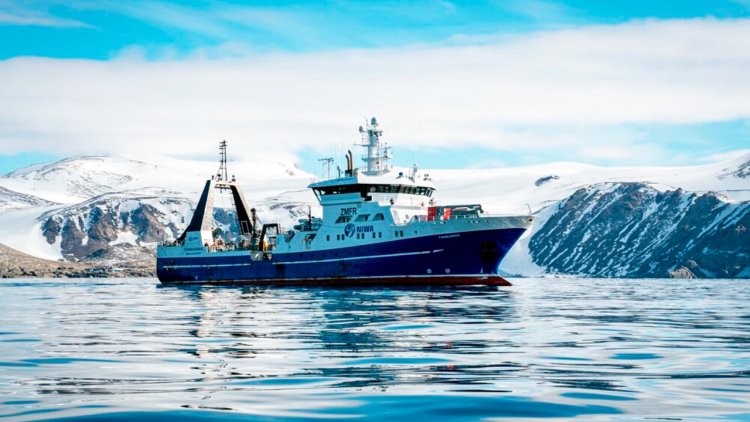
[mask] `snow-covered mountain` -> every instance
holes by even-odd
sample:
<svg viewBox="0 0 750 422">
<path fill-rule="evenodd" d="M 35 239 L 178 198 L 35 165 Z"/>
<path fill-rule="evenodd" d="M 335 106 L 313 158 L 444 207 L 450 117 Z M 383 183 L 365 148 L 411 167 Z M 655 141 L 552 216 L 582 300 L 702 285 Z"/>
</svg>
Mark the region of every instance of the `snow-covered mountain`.
<svg viewBox="0 0 750 422">
<path fill-rule="evenodd" d="M 52 163 L 28 166 L 14 171 L 0 177 L 0 186 L 16 192 L 34 196 L 52 202 L 64 204 L 74 204 L 102 194 L 141 189 L 145 187 L 157 187 L 184 193 L 194 194 L 202 188 L 204 180 L 216 171 L 218 167 L 215 162 L 173 159 L 168 157 L 148 156 L 138 158 L 103 156 L 84 156 L 60 160 Z M 287 183 L 297 179 L 309 179 L 309 175 L 292 164 L 266 160 L 244 163 L 231 163 L 233 172 L 240 180 L 244 180 L 259 191 L 272 194 L 280 189 L 292 189 L 300 185 Z M 262 189 L 265 182 L 272 183 L 267 189 Z"/>
<path fill-rule="evenodd" d="M 152 254 L 157 242 L 174 239 L 187 224 L 200 191 L 207 177 L 215 173 L 218 167 L 215 162 L 176 159 L 165 157 L 131 157 L 85 156 L 65 159 L 51 163 L 29 166 L 0 177 L 0 242 L 28 254 L 42 258 L 67 260 L 129 258 L 136 254 Z M 279 202 L 295 207 L 311 202 L 313 198 L 304 188 L 313 177 L 292 164 L 262 159 L 258 161 L 230 163 L 230 168 L 239 180 L 247 181 L 242 188 L 251 193 L 250 203 L 262 210 L 267 201 L 268 218 L 292 219 L 294 213 L 277 207 Z"/>
<path fill-rule="evenodd" d="M 192 201 L 175 192 L 152 188 L 133 191 L 102 194 L 80 203 L 45 212 L 38 219 L 41 225 L 42 235 L 49 245 L 59 245 L 61 256 L 68 260 L 78 261 L 107 253 L 108 257 L 118 256 L 129 257 L 134 246 L 150 246 L 162 241 L 176 238 L 187 224 L 194 207 Z"/>
<path fill-rule="evenodd" d="M 439 188 L 436 198 L 441 203 L 480 203 L 492 214 L 533 212 L 537 217 L 533 227 L 512 250 L 500 268 L 508 274 L 529 275 L 544 273 L 634 277 L 645 276 L 693 275 L 703 277 L 750 277 L 750 234 L 747 230 L 750 205 L 750 153 L 726 162 L 690 167 L 611 168 L 572 163 L 555 163 L 526 167 L 477 170 L 428 170 Z M 26 167 L 0 177 L 0 242 L 38 257 L 73 260 L 124 259 L 151 254 L 157 242 L 176 238 L 187 223 L 204 180 L 216 171 L 216 163 L 159 157 L 76 157 L 48 164 Z M 262 219 L 290 225 L 307 213 L 309 204 L 314 214 L 320 212 L 311 193 L 304 187 L 314 178 L 292 164 L 266 161 L 231 164 L 251 205 L 257 208 Z M 233 217 L 218 209 L 216 226 L 229 230 Z"/>
<path fill-rule="evenodd" d="M 679 276 L 750 278 L 750 234 L 748 220 L 750 205 L 750 153 L 727 161 L 700 166 L 649 168 L 607 168 L 569 164 L 559 166 L 549 165 L 521 169 L 519 181 L 498 176 L 497 183 L 510 183 L 509 189 L 517 195 L 537 176 L 544 173 L 527 192 L 528 203 L 537 217 L 532 227 L 513 248 L 500 267 L 505 273 L 523 275 L 556 274 L 573 274 L 597 277 L 656 277 Z"/>
<path fill-rule="evenodd" d="M 38 207 L 54 205 L 54 203 L 35 196 L 17 192 L 1 187 L 0 188 L 0 212 L 33 207 Z"/>
<path fill-rule="evenodd" d="M 46 165 L 35 165 L 14 171 L 3 177 L 5 184 L 16 187 L 20 191 L 32 192 L 39 197 L 53 198 L 57 202 L 63 203 L 85 199 L 108 192 L 112 192 L 134 180 L 133 174 L 140 174 L 147 165 L 136 161 L 112 160 L 105 157 L 81 157 L 65 159 Z"/>
<path fill-rule="evenodd" d="M 681 190 L 660 191 L 645 183 L 603 183 L 579 189 L 572 195 L 552 207 L 541 218 L 546 219 L 530 240 L 529 248 L 533 261 L 550 272 L 603 277 L 655 277 L 678 276 L 724 278 L 750 277 L 750 243 L 747 230 L 750 225 L 750 207 L 748 203 L 728 202 L 715 193 L 688 193 Z"/>
<path fill-rule="evenodd" d="M 730 160 L 706 165 L 679 167 L 602 167 L 576 163 L 563 162 L 523 167 L 516 167 L 480 170 L 433 170 L 429 172 L 438 185 L 440 197 L 453 202 L 480 202 L 492 212 L 502 213 L 511 212 L 527 212 L 529 206 L 536 213 L 548 206 L 566 198 L 582 187 L 603 183 L 631 182 L 647 184 L 661 191 L 682 189 L 687 192 L 699 193 L 714 192 L 723 196 L 726 201 L 750 201 L 750 152 Z"/>
</svg>

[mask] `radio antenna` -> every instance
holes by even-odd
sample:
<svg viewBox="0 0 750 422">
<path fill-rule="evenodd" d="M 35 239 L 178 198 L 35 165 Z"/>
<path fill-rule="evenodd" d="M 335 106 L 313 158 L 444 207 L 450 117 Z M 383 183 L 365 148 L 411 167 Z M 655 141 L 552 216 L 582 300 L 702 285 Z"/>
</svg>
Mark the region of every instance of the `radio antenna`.
<svg viewBox="0 0 750 422">
<path fill-rule="evenodd" d="M 218 180 L 228 181 L 227 156 L 227 143 L 224 139 L 220 143 L 220 165 L 219 169 L 217 173 Z"/>
<path fill-rule="evenodd" d="M 331 174 L 331 166 L 334 162 L 334 158 L 332 157 L 328 157 L 326 158 L 322 158 L 318 160 L 318 161 L 322 163 L 321 175 L 321 178 L 328 179 L 332 178 L 331 177 L 330 172 Z"/>
</svg>

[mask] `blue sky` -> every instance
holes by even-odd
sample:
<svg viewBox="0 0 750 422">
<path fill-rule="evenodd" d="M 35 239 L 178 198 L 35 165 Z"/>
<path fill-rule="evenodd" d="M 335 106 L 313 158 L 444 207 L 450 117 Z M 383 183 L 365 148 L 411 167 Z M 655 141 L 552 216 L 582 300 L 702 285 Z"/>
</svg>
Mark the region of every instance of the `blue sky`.
<svg viewBox="0 0 750 422">
<path fill-rule="evenodd" d="M 562 2 L 532 0 L 496 1 L 282 1 L 183 1 L 177 2 L 123 1 L 12 1 L 0 0 L 0 39 L 11 41 L 0 44 L 0 58 L 30 56 L 108 60 L 125 48 L 138 47 L 147 50 L 157 59 L 166 50 L 186 55 L 198 48 L 216 46 L 226 42 L 237 42 L 252 50 L 267 51 L 279 50 L 292 51 L 326 50 L 357 47 L 368 48 L 425 43 L 460 42 L 460 36 L 518 33 L 592 24 L 614 24 L 636 19 L 669 19 L 714 17 L 719 19 L 742 18 L 750 16 L 750 2 L 693 0 L 669 1 L 638 0 L 624 1 L 571 0 Z"/>
<path fill-rule="evenodd" d="M 146 146 L 158 153 L 194 156 L 204 150 L 212 157 L 215 140 L 226 136 L 248 150 L 264 149 L 295 158 L 308 170 L 317 169 L 317 158 L 356 138 L 356 127 L 363 116 L 378 114 L 396 150 L 399 164 L 408 165 L 414 158 L 422 167 L 485 167 L 532 164 L 561 160 L 610 165 L 697 164 L 750 146 L 750 101 L 742 98 L 749 86 L 750 60 L 737 46 L 746 46 L 750 1 L 500 1 L 295 1 L 225 2 L 203 1 L 0 1 L 0 172 L 69 155 L 137 153 Z"/>
</svg>

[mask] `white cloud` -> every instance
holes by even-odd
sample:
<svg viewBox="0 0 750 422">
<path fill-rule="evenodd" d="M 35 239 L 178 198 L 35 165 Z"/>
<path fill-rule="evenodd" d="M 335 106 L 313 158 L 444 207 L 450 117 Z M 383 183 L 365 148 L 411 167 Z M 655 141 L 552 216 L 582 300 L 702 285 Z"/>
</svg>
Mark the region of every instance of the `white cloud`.
<svg viewBox="0 0 750 422">
<path fill-rule="evenodd" d="M 696 123 L 750 118 L 750 20 L 642 21 L 531 34 L 479 45 L 434 46 L 313 53 L 247 55 L 242 58 L 206 59 L 210 54 L 178 60 L 148 62 L 129 54 L 109 62 L 21 58 L 0 61 L 0 148 L 7 153 L 28 150 L 64 153 L 115 153 L 147 150 L 164 154 L 188 154 L 213 153 L 215 140 L 228 139 L 237 150 L 274 154 L 312 148 L 323 151 L 356 139 L 355 129 L 366 115 L 377 115 L 383 123 L 388 140 L 398 146 L 479 146 L 505 150 L 579 151 L 582 157 L 604 156 L 634 146 L 653 155 L 667 152 L 659 145 L 643 145 L 641 135 L 627 131 L 610 136 L 590 129 L 633 123 Z"/>
<path fill-rule="evenodd" d="M 159 27 L 170 28 L 175 28 L 186 33 L 193 33 L 221 39 L 228 39 L 236 35 L 225 23 L 217 19 L 210 13 L 198 11 L 190 7 L 157 2 L 138 2 L 134 3 L 122 2 L 106 2 L 100 5 L 105 9 L 148 22 Z"/>
<path fill-rule="evenodd" d="M 0 26 L 6 25 L 15 26 L 35 26 L 61 28 L 92 28 L 92 26 L 77 20 L 55 16 L 45 11 L 28 9 L 26 4 L 22 5 L 6 0 L 0 0 Z"/>
<path fill-rule="evenodd" d="M 512 13 L 517 14 L 538 22 L 562 22 L 572 20 L 575 16 L 580 14 L 580 12 L 566 5 L 560 3 L 543 0 L 505 0 L 496 2 L 497 6 Z"/>
<path fill-rule="evenodd" d="M 91 26 L 80 21 L 46 15 L 34 14 L 13 14 L 0 11 L 0 25 L 29 26 L 39 26 L 50 27 L 69 28 L 74 27 L 91 28 Z"/>
</svg>

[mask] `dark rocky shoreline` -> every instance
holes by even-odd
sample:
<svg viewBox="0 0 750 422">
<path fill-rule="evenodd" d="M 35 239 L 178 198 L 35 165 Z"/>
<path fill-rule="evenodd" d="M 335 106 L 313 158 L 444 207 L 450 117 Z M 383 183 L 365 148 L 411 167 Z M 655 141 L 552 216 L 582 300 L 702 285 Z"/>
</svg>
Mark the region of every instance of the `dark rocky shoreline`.
<svg viewBox="0 0 750 422">
<path fill-rule="evenodd" d="M 57 278 L 106 278 L 155 277 L 155 259 L 150 259 L 111 263 L 88 263 L 46 260 L 29 255 L 0 244 L 0 278 L 18 278 L 22 277 Z"/>
</svg>

